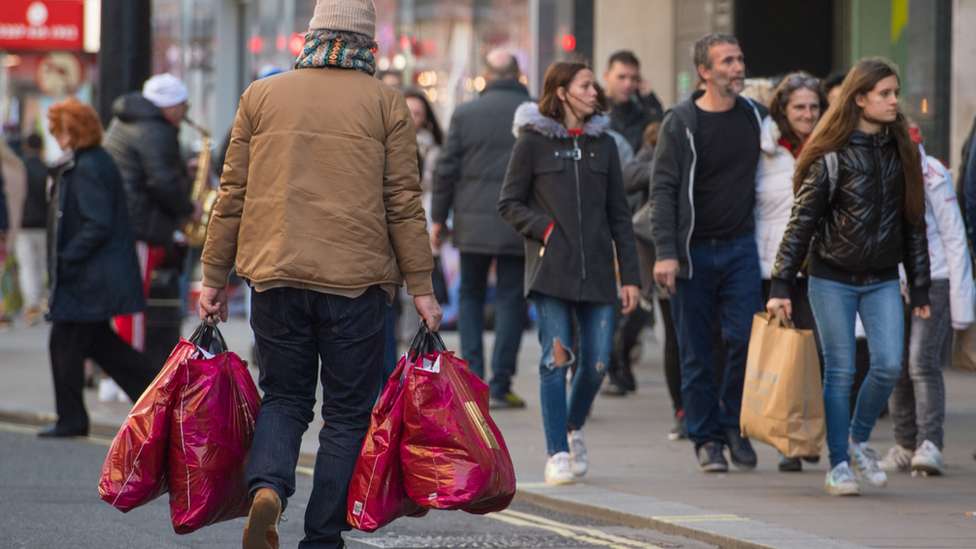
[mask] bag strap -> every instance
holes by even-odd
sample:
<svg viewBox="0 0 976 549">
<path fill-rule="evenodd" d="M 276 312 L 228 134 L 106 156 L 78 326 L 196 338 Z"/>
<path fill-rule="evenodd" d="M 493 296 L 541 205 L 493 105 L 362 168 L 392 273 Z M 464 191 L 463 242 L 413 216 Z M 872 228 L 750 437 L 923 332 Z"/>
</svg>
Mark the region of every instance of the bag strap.
<svg viewBox="0 0 976 549">
<path fill-rule="evenodd" d="M 219 354 L 228 350 L 227 345 L 219 330 L 216 326 L 216 318 L 212 315 L 208 315 L 194 331 L 188 339 L 192 343 L 204 349 L 213 354 Z M 216 336 L 216 342 L 213 341 Z"/>
<path fill-rule="evenodd" d="M 832 204 L 834 199 L 839 177 L 839 164 L 837 154 L 834 150 L 826 154 L 824 157 L 829 180 L 829 188 L 828 201 Z"/>
</svg>

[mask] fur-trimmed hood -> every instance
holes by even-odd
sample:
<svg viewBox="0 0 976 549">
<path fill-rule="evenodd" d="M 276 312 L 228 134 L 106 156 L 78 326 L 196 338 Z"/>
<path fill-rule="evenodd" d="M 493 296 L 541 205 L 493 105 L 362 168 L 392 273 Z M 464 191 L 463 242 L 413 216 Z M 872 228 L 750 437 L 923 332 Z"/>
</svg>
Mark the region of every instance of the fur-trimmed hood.
<svg viewBox="0 0 976 549">
<path fill-rule="evenodd" d="M 526 102 L 519 106 L 515 113 L 513 121 L 513 133 L 517 138 L 521 131 L 527 129 L 549 138 L 569 138 L 570 134 L 565 126 L 561 123 L 540 113 L 537 104 L 532 102 Z M 591 117 L 584 125 L 583 134 L 593 137 L 597 137 L 606 132 L 610 122 L 610 117 L 600 114 Z"/>
</svg>

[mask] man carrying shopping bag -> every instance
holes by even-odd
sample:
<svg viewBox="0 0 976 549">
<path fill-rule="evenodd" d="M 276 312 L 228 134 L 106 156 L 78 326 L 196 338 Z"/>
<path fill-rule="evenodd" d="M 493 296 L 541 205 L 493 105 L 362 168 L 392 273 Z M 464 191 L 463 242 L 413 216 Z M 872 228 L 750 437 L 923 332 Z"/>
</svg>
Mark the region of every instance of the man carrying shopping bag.
<svg viewBox="0 0 976 549">
<path fill-rule="evenodd" d="M 247 481 L 253 504 L 244 536 L 245 549 L 278 547 L 275 525 L 295 488 L 295 472 L 302 435 L 314 417 L 316 378 L 320 373 L 324 388 L 320 442 L 301 549 L 343 547 L 341 532 L 350 529 L 345 517 L 348 487 L 370 420 L 370 414 L 382 380 L 386 304 L 392 299 L 394 287 L 404 282 L 422 318 L 436 331 L 442 315 L 430 285 L 433 262 L 420 194 L 415 131 L 403 95 L 375 79 L 375 11 L 372 0 L 318 0 L 303 50 L 292 71 L 255 81 L 242 96 L 228 149 L 217 202 L 202 258 L 204 277 L 200 313 L 227 318 L 227 278 L 232 267 L 252 285 L 252 317 L 263 397 L 250 457 Z"/>
</svg>

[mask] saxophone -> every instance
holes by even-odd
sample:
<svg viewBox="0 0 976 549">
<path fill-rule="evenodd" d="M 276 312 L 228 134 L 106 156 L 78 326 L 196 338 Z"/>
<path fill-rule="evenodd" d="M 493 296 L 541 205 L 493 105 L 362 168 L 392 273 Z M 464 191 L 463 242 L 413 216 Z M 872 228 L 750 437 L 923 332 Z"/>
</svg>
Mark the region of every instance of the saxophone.
<svg viewBox="0 0 976 549">
<path fill-rule="evenodd" d="M 217 198 L 217 191 L 209 187 L 209 180 L 211 160 L 211 152 L 210 147 L 211 137 L 208 131 L 188 118 L 184 118 L 185 122 L 194 127 L 202 136 L 202 148 L 199 154 L 195 177 L 190 196 L 192 202 L 198 202 L 202 204 L 203 214 L 199 222 L 188 221 L 184 226 L 183 230 L 191 247 L 202 248 L 206 241 L 207 229 Z"/>
</svg>

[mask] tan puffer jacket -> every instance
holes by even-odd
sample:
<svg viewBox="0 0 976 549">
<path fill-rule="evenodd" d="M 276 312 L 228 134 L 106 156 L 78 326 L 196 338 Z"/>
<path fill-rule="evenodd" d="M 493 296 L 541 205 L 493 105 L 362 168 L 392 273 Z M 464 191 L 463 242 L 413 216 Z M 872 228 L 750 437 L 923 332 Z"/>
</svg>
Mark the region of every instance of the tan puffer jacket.
<svg viewBox="0 0 976 549">
<path fill-rule="evenodd" d="M 421 198 L 415 130 L 403 95 L 378 80 L 355 70 L 318 68 L 295 70 L 254 82 L 242 96 L 226 158 L 219 193 L 202 258 L 205 286 L 226 287 L 228 274 L 236 262 L 239 276 L 257 283 L 295 283 L 349 291 L 378 284 L 406 284 L 409 295 L 430 295 L 433 263 Z"/>
</svg>

